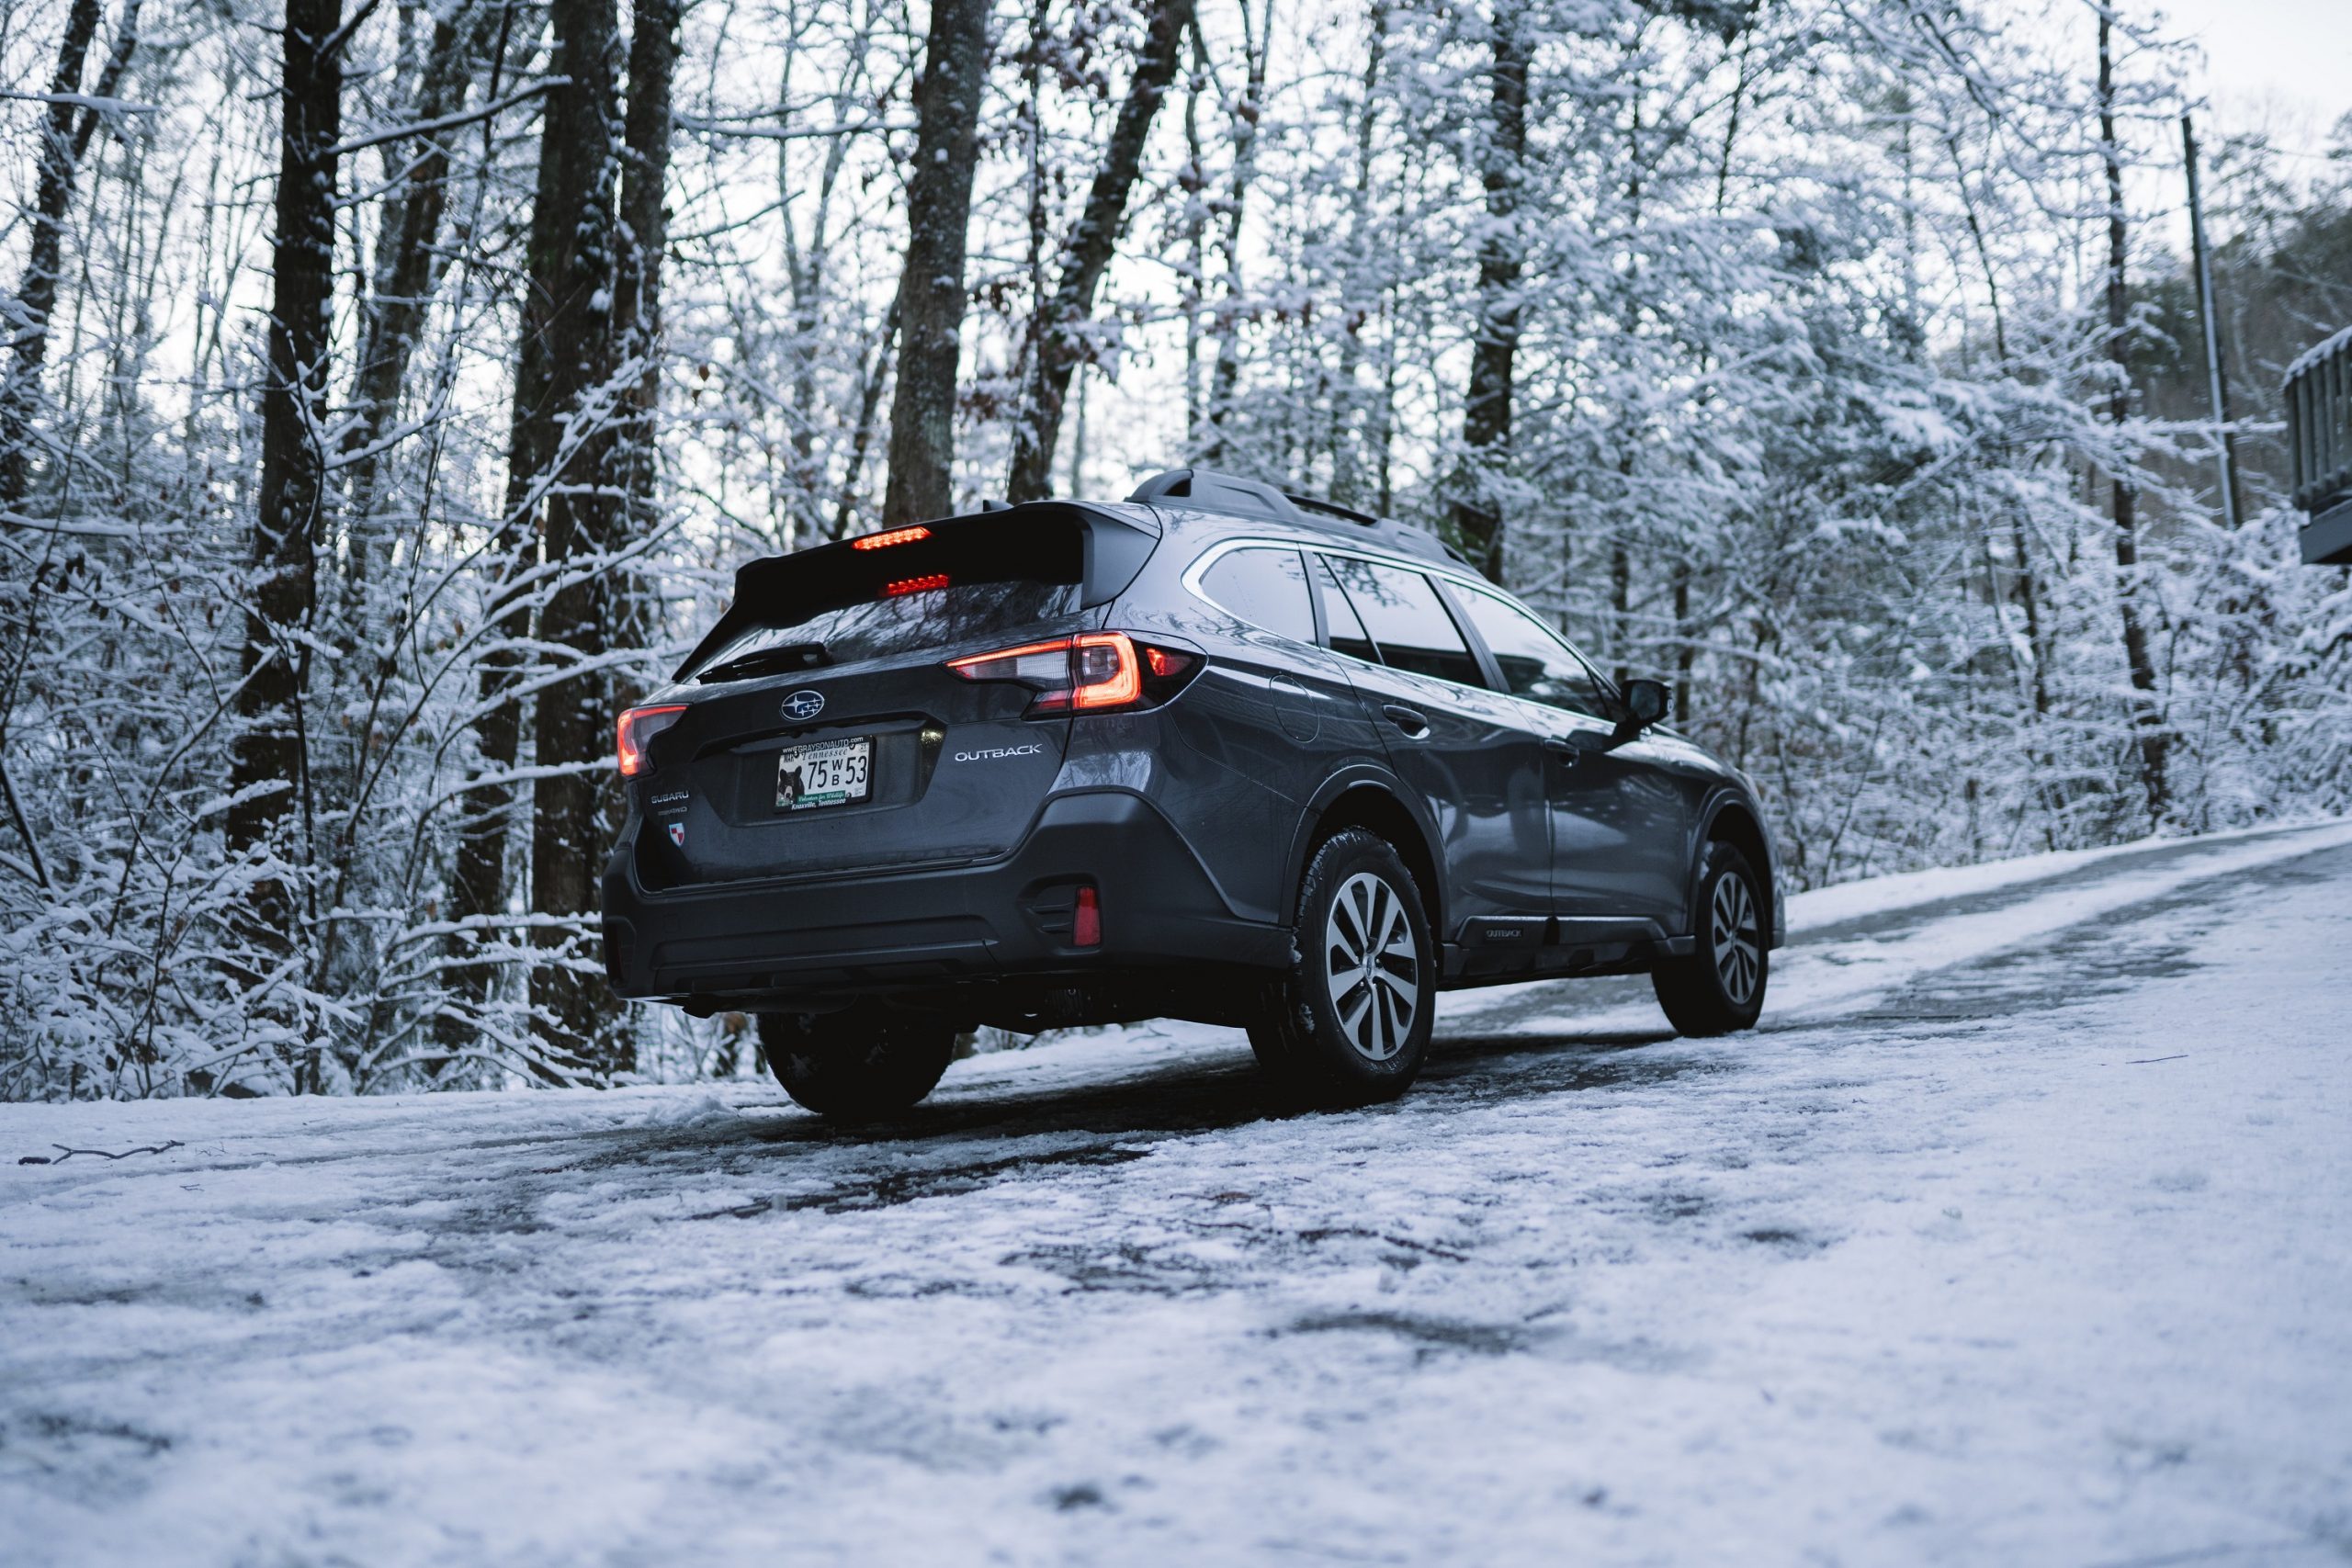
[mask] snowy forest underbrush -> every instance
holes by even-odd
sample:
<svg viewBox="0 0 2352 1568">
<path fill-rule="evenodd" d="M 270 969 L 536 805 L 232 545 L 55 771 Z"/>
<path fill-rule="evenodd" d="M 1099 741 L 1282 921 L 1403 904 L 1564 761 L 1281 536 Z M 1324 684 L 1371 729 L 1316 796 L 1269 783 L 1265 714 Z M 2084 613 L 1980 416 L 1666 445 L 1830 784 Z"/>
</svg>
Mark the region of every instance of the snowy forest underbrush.
<svg viewBox="0 0 2352 1568">
<path fill-rule="evenodd" d="M 0 0 L 0 1099 L 381 1091 L 735 1077 L 752 1059 L 745 1021 L 620 1007 L 602 984 L 594 878 L 616 814 L 609 725 L 716 615 L 741 561 L 996 497 L 1122 496 L 1140 474 L 1197 461 L 1440 530 L 1612 670 L 1670 682 L 1679 722 L 1758 782 L 1797 886 L 2352 810 L 2352 584 L 2298 564 L 2277 397 L 2285 364 L 2352 318 L 2352 130 L 2210 124 L 2156 13 L 1971 0 Z M 2185 111 L 2198 119 L 2227 423 L 2218 423 L 2183 209 Z"/>
</svg>

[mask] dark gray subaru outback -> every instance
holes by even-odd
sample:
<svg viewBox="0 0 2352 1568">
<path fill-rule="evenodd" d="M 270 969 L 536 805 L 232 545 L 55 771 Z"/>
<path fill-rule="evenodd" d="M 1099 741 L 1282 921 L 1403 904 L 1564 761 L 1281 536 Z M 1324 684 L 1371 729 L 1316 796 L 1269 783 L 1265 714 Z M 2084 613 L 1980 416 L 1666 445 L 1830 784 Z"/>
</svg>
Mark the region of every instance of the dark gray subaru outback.
<svg viewBox="0 0 2352 1568">
<path fill-rule="evenodd" d="M 904 1110 L 936 1085 L 959 1032 L 985 1023 L 1020 1032 L 1169 1016 L 1244 1027 L 1277 1097 L 1290 1103 L 1355 1104 L 1401 1094 L 1428 1052 L 1437 991 L 1532 977 L 1646 973 L 1675 1027 L 1700 1035 L 1752 1026 L 1783 928 L 1770 840 L 1754 791 L 1737 772 L 1660 725 L 1667 692 L 1649 680 L 1613 686 L 1534 615 L 1463 566 L 1433 536 L 1197 468 L 1157 476 L 1122 504 L 1043 502 L 892 530 L 747 564 L 731 605 L 662 693 L 618 721 L 628 816 L 604 877 L 605 959 L 622 996 L 757 1014 L 767 1061 L 796 1101 L 845 1120 Z"/>
</svg>

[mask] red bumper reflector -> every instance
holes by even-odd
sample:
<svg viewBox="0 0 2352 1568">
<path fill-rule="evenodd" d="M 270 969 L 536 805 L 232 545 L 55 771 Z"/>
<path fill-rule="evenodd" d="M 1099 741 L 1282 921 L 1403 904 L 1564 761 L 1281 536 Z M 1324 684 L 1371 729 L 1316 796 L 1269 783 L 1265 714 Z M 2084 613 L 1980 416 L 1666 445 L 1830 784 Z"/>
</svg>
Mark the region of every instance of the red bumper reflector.
<svg viewBox="0 0 2352 1568">
<path fill-rule="evenodd" d="M 1101 915 L 1097 889 L 1090 884 L 1077 889 L 1072 929 L 1072 943 L 1080 947 L 1095 947 L 1100 945 L 1102 938 Z"/>
</svg>

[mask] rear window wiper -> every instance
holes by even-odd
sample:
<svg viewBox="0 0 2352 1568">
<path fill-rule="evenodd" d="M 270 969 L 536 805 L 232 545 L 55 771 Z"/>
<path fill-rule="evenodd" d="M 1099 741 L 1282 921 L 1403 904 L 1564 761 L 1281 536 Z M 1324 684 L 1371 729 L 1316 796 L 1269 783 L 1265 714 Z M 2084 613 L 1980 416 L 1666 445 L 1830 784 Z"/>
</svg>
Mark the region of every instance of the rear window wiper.
<svg viewBox="0 0 2352 1568">
<path fill-rule="evenodd" d="M 700 671 L 695 678 L 699 683 L 709 683 L 741 680 L 761 675 L 817 668 L 830 662 L 822 643 L 811 642 L 764 649 L 729 660 Z"/>
</svg>

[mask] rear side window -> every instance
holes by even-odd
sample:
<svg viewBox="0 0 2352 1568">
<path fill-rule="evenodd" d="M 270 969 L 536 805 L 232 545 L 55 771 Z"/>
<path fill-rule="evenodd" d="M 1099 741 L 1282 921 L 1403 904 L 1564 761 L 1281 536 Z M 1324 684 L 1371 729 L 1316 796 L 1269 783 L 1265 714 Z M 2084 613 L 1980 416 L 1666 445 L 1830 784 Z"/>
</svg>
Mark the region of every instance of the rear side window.
<svg viewBox="0 0 2352 1568">
<path fill-rule="evenodd" d="M 1604 719 L 1611 717 L 1611 705 L 1598 679 L 1577 653 L 1549 628 L 1522 609 L 1497 596 L 1479 591 L 1459 590 L 1455 596 L 1495 657 L 1510 692 L 1536 702 Z"/>
<path fill-rule="evenodd" d="M 1201 578 L 1202 592 L 1216 604 L 1253 626 L 1301 642 L 1315 641 L 1315 623 L 1304 566 L 1296 550 L 1251 547 L 1234 550 L 1219 558 Z"/>
<path fill-rule="evenodd" d="M 1012 632 L 1074 613 L 1080 607 L 1084 544 L 1077 523 L 1049 518 L 1012 524 L 934 525 L 933 536 L 872 550 L 841 546 L 756 564 L 739 579 L 739 595 L 707 655 L 695 660 L 691 673 L 699 681 L 723 681 L 944 648 Z"/>
<path fill-rule="evenodd" d="M 1371 662 L 1378 662 L 1381 656 L 1334 574 L 1334 559 L 1318 554 L 1314 557 L 1317 569 L 1317 583 L 1325 612 L 1329 646 L 1336 651 Z"/>
<path fill-rule="evenodd" d="M 1404 671 L 1476 687 L 1486 684 L 1477 663 L 1435 586 L 1419 572 L 1347 558 L 1327 558 L 1329 567 L 1376 649 L 1379 661 Z"/>
</svg>

